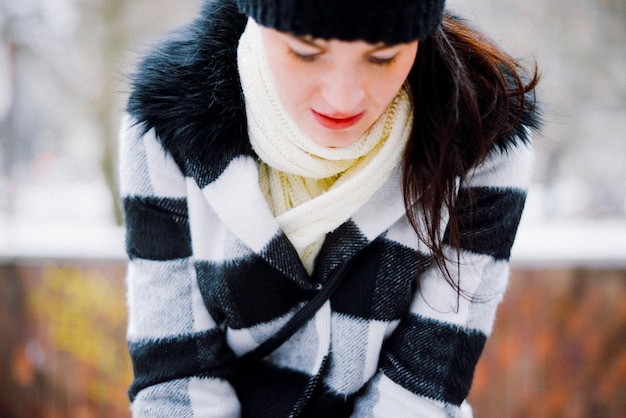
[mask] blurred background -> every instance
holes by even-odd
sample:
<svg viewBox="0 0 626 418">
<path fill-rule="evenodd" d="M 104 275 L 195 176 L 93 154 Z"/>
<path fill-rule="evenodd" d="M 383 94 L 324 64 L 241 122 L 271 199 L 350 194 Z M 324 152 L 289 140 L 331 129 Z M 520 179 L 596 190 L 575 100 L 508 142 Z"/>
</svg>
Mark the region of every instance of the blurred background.
<svg viewBox="0 0 626 418">
<path fill-rule="evenodd" d="M 116 189 L 117 133 L 128 90 L 125 77 L 150 45 L 191 18 L 200 6 L 201 0 L 0 0 L 0 417 L 129 417 L 125 391 L 132 377 L 124 339 L 126 315 L 124 281 L 125 266 L 122 220 Z M 539 89 L 547 123 L 541 137 L 536 138 L 538 152 L 533 185 L 513 253 L 511 285 L 478 368 L 470 399 L 478 417 L 626 417 L 626 94 L 626 2 L 622 0 L 448 0 L 448 7 L 470 20 L 531 68 L 536 62 L 544 78 Z"/>
</svg>

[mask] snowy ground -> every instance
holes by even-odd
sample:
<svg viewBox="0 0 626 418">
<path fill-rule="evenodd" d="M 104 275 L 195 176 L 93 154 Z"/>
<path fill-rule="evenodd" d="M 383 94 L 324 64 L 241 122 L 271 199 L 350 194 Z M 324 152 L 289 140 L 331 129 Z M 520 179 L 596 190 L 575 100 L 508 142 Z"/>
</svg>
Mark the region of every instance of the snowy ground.
<svg viewBox="0 0 626 418">
<path fill-rule="evenodd" d="M 626 267 L 626 221 L 605 221 L 598 221 L 522 223 L 513 249 L 512 260 L 513 265 L 541 267 L 563 265 L 576 266 L 615 267 Z M 39 259 L 43 258 L 64 259 L 124 259 L 124 230 L 120 227 L 89 225 L 55 224 L 47 225 L 29 225 L 5 221 L 0 222 L 0 259 Z"/>
<path fill-rule="evenodd" d="M 122 228 L 114 226 L 112 199 L 101 181 L 85 181 L 83 182 L 62 182 L 43 184 L 22 184 L 15 188 L 10 216 L 0 210 L 0 259 L 31 258 L 67 258 L 116 259 L 124 257 L 124 232 Z"/>
<path fill-rule="evenodd" d="M 626 267 L 626 220 L 579 220 L 577 221 L 522 222 L 512 251 L 512 264 L 527 266 L 554 266 L 558 265 L 577 266 L 588 266 L 612 268 L 617 267 Z"/>
<path fill-rule="evenodd" d="M 21 187 L 22 192 L 14 213 L 19 214 L 10 217 L 0 215 L 0 259 L 124 259 L 124 228 L 112 226 L 110 197 L 97 183 L 83 183 L 40 187 L 29 190 Z M 541 218 L 541 203 L 538 196 L 531 193 L 513 250 L 512 265 L 537 266 L 574 265 L 587 266 L 626 267 L 626 220 L 586 220 L 582 219 L 546 220 Z"/>
</svg>

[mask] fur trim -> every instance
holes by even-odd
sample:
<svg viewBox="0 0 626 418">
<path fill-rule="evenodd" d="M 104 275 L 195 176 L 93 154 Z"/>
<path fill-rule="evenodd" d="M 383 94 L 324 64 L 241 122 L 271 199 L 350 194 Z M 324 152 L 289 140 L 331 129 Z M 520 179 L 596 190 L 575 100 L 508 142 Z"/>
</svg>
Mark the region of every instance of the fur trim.
<svg viewBox="0 0 626 418">
<path fill-rule="evenodd" d="M 531 141 L 532 132 L 538 132 L 541 128 L 543 124 L 543 118 L 540 105 L 537 100 L 535 91 L 534 89 L 523 95 L 523 100 L 519 97 L 511 100 L 509 111 L 509 117 L 508 122 L 511 127 L 509 131 L 504 134 L 497 139 L 494 145 L 501 151 L 506 151 L 520 142 L 527 144 Z M 514 84 L 511 74 L 504 74 L 510 81 L 512 87 Z M 522 81 L 527 82 L 522 76 Z"/>
<path fill-rule="evenodd" d="M 231 1 L 207 1 L 202 9 L 199 17 L 187 26 L 172 34 L 166 41 L 159 45 L 145 58 L 132 78 L 133 91 L 130 97 L 127 110 L 146 131 L 154 129 L 164 148 L 169 151 L 184 172 L 203 178 L 208 184 L 218 176 L 233 157 L 243 154 L 253 154 L 248 139 L 244 105 L 237 68 L 236 51 L 239 38 L 244 29 L 247 19 Z"/>
</svg>

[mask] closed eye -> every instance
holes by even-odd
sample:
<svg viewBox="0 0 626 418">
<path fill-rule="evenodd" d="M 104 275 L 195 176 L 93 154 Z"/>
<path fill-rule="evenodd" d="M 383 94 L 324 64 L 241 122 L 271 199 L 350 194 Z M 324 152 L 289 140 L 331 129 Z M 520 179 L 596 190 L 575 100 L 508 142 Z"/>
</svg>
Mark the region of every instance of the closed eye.
<svg viewBox="0 0 626 418">
<path fill-rule="evenodd" d="M 324 48 L 312 40 L 307 37 L 290 37 L 287 42 L 288 49 L 291 56 L 299 60 L 307 62 L 313 61 L 324 52 Z"/>
<path fill-rule="evenodd" d="M 298 60 L 304 61 L 307 62 L 311 62 L 315 60 L 320 54 L 319 52 L 303 52 L 297 51 L 292 48 L 288 48 L 289 55 Z"/>
<path fill-rule="evenodd" d="M 372 55 L 368 58 L 371 63 L 382 66 L 392 64 L 396 59 L 398 54 L 395 54 L 391 56 L 380 56 Z"/>
</svg>

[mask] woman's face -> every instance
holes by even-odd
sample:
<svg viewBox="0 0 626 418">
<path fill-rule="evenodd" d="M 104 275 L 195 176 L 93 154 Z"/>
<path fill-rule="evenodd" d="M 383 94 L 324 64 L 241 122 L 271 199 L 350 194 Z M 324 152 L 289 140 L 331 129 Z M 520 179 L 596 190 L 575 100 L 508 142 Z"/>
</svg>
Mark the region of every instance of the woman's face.
<svg viewBox="0 0 626 418">
<path fill-rule="evenodd" d="M 278 94 L 282 104 L 305 135 L 318 144 L 327 147 L 346 147 L 357 141 L 387 108 L 405 81 L 416 57 L 418 41 L 398 45 L 371 44 L 361 41 L 350 42 L 303 37 L 297 37 L 262 26 L 263 40 L 271 71 L 276 81 Z"/>
</svg>

